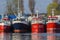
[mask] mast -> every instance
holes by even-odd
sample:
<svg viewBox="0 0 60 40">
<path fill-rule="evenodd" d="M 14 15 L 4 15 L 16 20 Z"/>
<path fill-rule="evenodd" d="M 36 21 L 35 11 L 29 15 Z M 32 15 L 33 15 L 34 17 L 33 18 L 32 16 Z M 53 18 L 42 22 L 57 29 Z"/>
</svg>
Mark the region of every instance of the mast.
<svg viewBox="0 0 60 40">
<path fill-rule="evenodd" d="M 21 0 L 19 1 L 20 7 L 20 13 L 21 11 L 23 15 L 24 11 L 23 0 Z"/>
<path fill-rule="evenodd" d="M 17 10 L 18 14 L 18 17 L 20 17 L 20 9 L 19 4 L 19 0 L 18 1 L 18 12 Z"/>
<path fill-rule="evenodd" d="M 20 18 L 22 15 L 24 11 L 23 2 L 23 0 L 18 0 L 18 17 Z"/>
<path fill-rule="evenodd" d="M 8 15 L 13 14 L 12 5 L 12 0 L 7 0 L 7 13 Z"/>
<path fill-rule="evenodd" d="M 13 4 L 14 6 L 13 7 L 14 7 L 13 10 L 14 10 L 14 13 L 17 13 L 18 16 L 18 13 L 20 13 L 20 15 L 22 15 L 24 11 L 24 5 L 23 5 L 23 0 L 13 0 Z M 20 12 L 21 12 L 21 13 Z"/>
<path fill-rule="evenodd" d="M 32 14 L 33 16 L 34 13 L 35 1 L 36 0 L 29 0 L 29 7 Z"/>
</svg>

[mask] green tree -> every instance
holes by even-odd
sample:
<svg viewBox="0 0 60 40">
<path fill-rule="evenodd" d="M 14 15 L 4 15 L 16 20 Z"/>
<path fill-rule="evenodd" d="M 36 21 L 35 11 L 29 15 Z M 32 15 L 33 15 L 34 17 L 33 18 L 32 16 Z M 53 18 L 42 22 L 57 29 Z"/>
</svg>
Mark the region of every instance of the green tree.
<svg viewBox="0 0 60 40">
<path fill-rule="evenodd" d="M 59 14 L 60 9 L 58 12 L 58 4 L 55 2 L 51 3 L 47 6 L 47 16 L 51 15 L 52 13 L 51 14 L 53 8 L 54 10 L 55 8 L 55 15 L 58 14 Z"/>
<path fill-rule="evenodd" d="M 60 4 L 57 5 L 59 6 L 56 8 L 57 12 L 56 10 L 56 15 L 60 15 Z"/>
</svg>

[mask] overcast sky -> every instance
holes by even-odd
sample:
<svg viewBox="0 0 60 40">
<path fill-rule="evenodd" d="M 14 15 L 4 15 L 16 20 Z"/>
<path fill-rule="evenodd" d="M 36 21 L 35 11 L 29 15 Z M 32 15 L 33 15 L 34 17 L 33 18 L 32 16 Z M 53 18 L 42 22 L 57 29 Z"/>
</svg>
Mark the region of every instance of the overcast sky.
<svg viewBox="0 0 60 40">
<path fill-rule="evenodd" d="M 37 8 L 38 9 L 40 13 L 46 13 L 47 10 L 46 9 L 47 5 L 53 1 L 51 0 L 34 0 L 36 1 L 35 10 L 35 12 Z M 2 14 L 6 13 L 6 0 L 0 0 L 0 14 Z M 28 0 L 24 0 L 24 5 L 25 11 L 23 12 L 27 13 L 31 13 L 30 12 L 28 5 Z"/>
</svg>

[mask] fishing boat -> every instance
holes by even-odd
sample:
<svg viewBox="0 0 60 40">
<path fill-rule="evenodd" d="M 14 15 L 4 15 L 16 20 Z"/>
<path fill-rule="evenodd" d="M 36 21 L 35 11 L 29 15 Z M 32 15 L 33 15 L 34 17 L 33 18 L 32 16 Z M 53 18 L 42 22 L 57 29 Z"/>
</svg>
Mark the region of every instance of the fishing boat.
<svg viewBox="0 0 60 40">
<path fill-rule="evenodd" d="M 23 33 L 28 31 L 27 28 L 28 28 L 28 24 L 26 20 L 25 16 L 22 15 L 24 10 L 23 5 L 23 0 L 18 0 L 18 4 L 17 2 L 18 7 L 17 14 L 19 14 L 15 17 L 17 18 L 12 20 L 12 24 L 14 31 L 13 29 L 14 32 Z"/>
<path fill-rule="evenodd" d="M 44 33 L 44 20 L 41 19 L 43 18 L 39 18 L 38 14 L 38 10 L 37 12 L 37 16 L 34 15 L 34 17 L 32 19 L 31 25 L 32 33 Z"/>
<path fill-rule="evenodd" d="M 48 20 L 46 24 L 47 26 L 47 34 L 51 34 L 52 35 L 47 36 L 47 40 L 55 40 L 56 38 L 56 36 L 52 34 L 57 33 L 56 32 L 57 22 L 57 16 L 54 16 L 54 9 L 52 9 L 52 16 L 48 16 Z"/>
<path fill-rule="evenodd" d="M 39 34 L 44 33 L 44 20 L 43 19 L 39 17 L 38 13 L 37 11 L 37 16 L 34 15 L 32 18 L 31 24 L 31 28 L 32 36 L 32 40 L 39 40 L 39 39 L 44 37 L 40 36 L 39 35 Z"/>
<path fill-rule="evenodd" d="M 6 32 L 4 33 L 8 32 L 9 34 L 10 30 L 10 23 L 8 19 L 9 18 L 3 18 L 2 20 L 4 21 L 0 22 L 0 32 Z"/>
<path fill-rule="evenodd" d="M 12 25 L 14 29 L 14 32 L 21 32 L 19 33 L 23 32 L 27 32 L 27 28 L 29 27 L 27 21 L 25 21 L 25 19 L 21 17 L 20 19 L 13 20 Z"/>
<path fill-rule="evenodd" d="M 10 40 L 10 37 L 11 27 L 9 23 L 7 24 L 3 22 L 0 22 L 0 40 Z"/>
<path fill-rule="evenodd" d="M 31 27 L 32 29 L 32 33 L 44 33 L 44 21 L 39 19 L 40 18 L 36 18 L 36 17 L 32 19 Z"/>
<path fill-rule="evenodd" d="M 55 34 L 55 30 L 57 25 L 57 17 L 56 16 L 50 17 L 52 16 L 48 17 L 47 28 L 47 32 L 49 33 L 50 32 L 54 32 Z"/>
</svg>

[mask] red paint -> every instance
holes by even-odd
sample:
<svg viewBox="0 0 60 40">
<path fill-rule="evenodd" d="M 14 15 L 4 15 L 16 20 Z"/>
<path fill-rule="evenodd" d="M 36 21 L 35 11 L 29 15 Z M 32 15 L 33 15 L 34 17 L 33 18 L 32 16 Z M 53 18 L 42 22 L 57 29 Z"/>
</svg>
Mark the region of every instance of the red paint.
<svg viewBox="0 0 60 40">
<path fill-rule="evenodd" d="M 0 25 L 0 32 L 4 32 L 4 25 Z"/>
<path fill-rule="evenodd" d="M 56 36 L 53 34 L 56 33 L 56 29 L 57 25 L 56 21 L 57 17 L 53 16 L 52 16 L 48 18 L 47 29 L 47 34 L 51 34 L 52 35 L 47 35 L 47 40 L 56 40 Z M 52 19 L 54 20 L 51 20 Z M 49 20 L 50 20 L 50 21 L 49 22 Z"/>
<path fill-rule="evenodd" d="M 10 28 L 10 26 L 6 25 L 2 24 L 4 25 L 0 24 L 0 33 L 3 32 L 9 32 Z"/>
<path fill-rule="evenodd" d="M 44 24 L 40 23 L 42 24 L 39 24 L 39 33 L 44 33 Z"/>
<path fill-rule="evenodd" d="M 56 23 L 52 22 L 53 23 L 47 23 L 47 34 L 51 34 L 52 35 L 47 35 L 47 40 L 55 40 L 56 38 L 57 37 L 53 34 L 56 32 Z"/>
<path fill-rule="evenodd" d="M 9 20 L 9 18 L 3 18 L 3 20 Z"/>
<path fill-rule="evenodd" d="M 47 23 L 47 28 L 56 28 L 56 23 Z"/>
<path fill-rule="evenodd" d="M 43 24 L 41 19 L 40 18 L 36 18 L 36 17 L 32 19 L 31 30 L 32 28 L 32 33 L 43 33 L 44 31 L 44 24 Z"/>
<path fill-rule="evenodd" d="M 35 23 L 37 24 L 32 24 L 32 33 L 35 33 L 33 32 L 38 33 L 43 33 L 44 31 L 44 24 L 40 23 L 42 24 L 39 23 Z"/>
<path fill-rule="evenodd" d="M 38 33 L 39 31 L 39 23 L 35 23 L 37 24 L 32 24 L 32 33 Z"/>
</svg>

